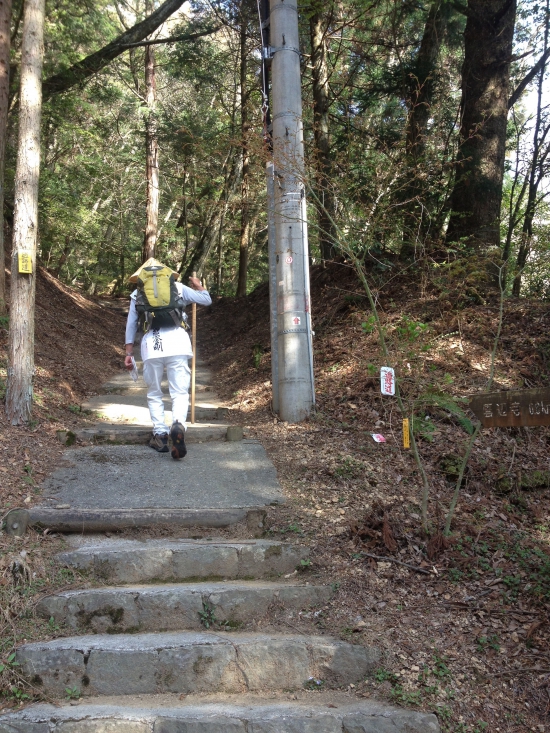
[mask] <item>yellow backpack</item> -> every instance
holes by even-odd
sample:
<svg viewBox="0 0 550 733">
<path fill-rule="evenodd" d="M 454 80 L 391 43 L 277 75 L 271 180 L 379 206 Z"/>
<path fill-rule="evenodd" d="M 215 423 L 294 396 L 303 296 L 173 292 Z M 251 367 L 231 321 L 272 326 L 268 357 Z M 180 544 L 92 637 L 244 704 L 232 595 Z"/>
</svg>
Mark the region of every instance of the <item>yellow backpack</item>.
<svg viewBox="0 0 550 733">
<path fill-rule="evenodd" d="M 137 279 L 136 309 L 143 322 L 145 332 L 151 329 L 157 329 L 168 326 L 183 326 L 184 317 L 183 312 L 185 303 L 178 291 L 176 284 L 176 275 L 171 269 L 161 264 L 146 264 L 140 270 Z"/>
</svg>

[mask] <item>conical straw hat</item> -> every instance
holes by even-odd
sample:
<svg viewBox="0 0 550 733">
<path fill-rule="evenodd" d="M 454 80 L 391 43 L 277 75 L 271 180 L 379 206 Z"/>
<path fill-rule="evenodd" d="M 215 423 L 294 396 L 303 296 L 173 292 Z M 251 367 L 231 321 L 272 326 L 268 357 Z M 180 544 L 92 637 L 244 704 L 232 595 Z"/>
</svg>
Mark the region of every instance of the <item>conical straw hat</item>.
<svg viewBox="0 0 550 733">
<path fill-rule="evenodd" d="M 128 281 L 131 283 L 136 283 L 138 279 L 142 269 L 149 266 L 159 266 L 164 267 L 163 263 L 152 257 L 148 259 L 145 263 L 143 263 L 135 273 L 129 277 Z M 178 279 L 180 274 L 173 270 L 172 269 L 173 274 L 177 277 L 175 278 Z"/>
</svg>

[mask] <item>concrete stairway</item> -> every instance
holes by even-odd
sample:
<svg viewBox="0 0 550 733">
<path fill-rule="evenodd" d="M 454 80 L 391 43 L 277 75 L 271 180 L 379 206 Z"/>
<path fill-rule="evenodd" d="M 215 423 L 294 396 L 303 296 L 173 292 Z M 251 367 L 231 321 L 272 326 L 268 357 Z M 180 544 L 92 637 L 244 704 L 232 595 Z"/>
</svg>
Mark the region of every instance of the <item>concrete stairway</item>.
<svg viewBox="0 0 550 733">
<path fill-rule="evenodd" d="M 113 531 L 129 528 L 173 525 L 177 527 L 225 527 L 245 521 L 253 536 L 262 533 L 266 506 L 284 501 L 274 469 L 258 441 L 244 440 L 226 440 L 230 426 L 225 420 L 230 410 L 221 403 L 213 389 L 209 370 L 199 363 L 197 370 L 197 423 L 187 424 L 186 443 L 194 446 L 184 461 L 174 462 L 168 454 L 155 454 L 146 446 L 152 433 L 143 379 L 134 384 L 127 373 L 120 373 L 103 385 L 105 392 L 82 405 L 83 410 L 94 412 L 100 421 L 76 432 L 76 436 L 93 445 L 82 448 L 72 448 L 65 453 L 65 465 L 52 474 L 41 487 L 42 502 L 32 507 L 11 510 L 4 521 L 8 534 L 23 534 L 30 525 L 62 532 L 90 532 Z M 171 412 L 166 410 L 166 423 L 171 424 Z M 165 380 L 162 391 L 169 391 Z"/>
<path fill-rule="evenodd" d="M 325 604 L 332 592 L 330 588 L 288 581 L 280 576 L 306 556 L 305 548 L 265 540 L 229 541 L 217 540 L 142 541 L 95 538 L 71 539 L 72 547 L 57 558 L 59 563 L 86 570 L 92 580 L 115 579 L 120 584 L 59 593 L 43 599 L 37 611 L 70 631 L 85 634 L 20 646 L 17 652 L 20 673 L 54 704 L 42 704 L 0 717 L 0 733 L 440 733 L 436 716 L 398 709 L 369 700 L 358 702 L 343 689 L 363 681 L 380 663 L 379 650 L 321 636 L 235 630 L 261 620 L 268 621 L 275 608 L 286 614 L 305 609 L 315 612 Z M 229 576 L 234 578 L 245 574 L 255 580 L 185 582 L 194 577 Z M 160 578 L 179 579 L 169 584 L 150 583 Z"/>
<path fill-rule="evenodd" d="M 288 633 L 290 619 L 303 610 L 315 616 L 331 598 L 332 588 L 312 584 L 294 571 L 308 555 L 305 547 L 257 538 L 263 529 L 264 506 L 284 501 L 272 464 L 258 443 L 247 441 L 237 443 L 209 442 L 190 446 L 188 458 L 178 463 L 141 445 L 109 445 L 69 450 L 66 465 L 46 481 L 39 523 L 50 522 L 58 531 L 79 532 L 67 537 L 67 549 L 57 557 L 58 564 L 80 570 L 89 580 L 82 589 L 57 593 L 42 599 L 36 611 L 69 636 L 43 642 L 23 644 L 16 651 L 19 674 L 49 701 L 0 716 L 0 733 L 440 733 L 435 715 L 402 710 L 369 700 L 357 702 L 349 687 L 364 681 L 380 664 L 380 650 L 323 636 Z M 228 526 L 241 521 L 240 540 L 220 538 L 134 540 L 87 533 L 120 528 L 129 517 L 134 525 L 152 527 L 163 521 L 175 526 Z"/>
</svg>

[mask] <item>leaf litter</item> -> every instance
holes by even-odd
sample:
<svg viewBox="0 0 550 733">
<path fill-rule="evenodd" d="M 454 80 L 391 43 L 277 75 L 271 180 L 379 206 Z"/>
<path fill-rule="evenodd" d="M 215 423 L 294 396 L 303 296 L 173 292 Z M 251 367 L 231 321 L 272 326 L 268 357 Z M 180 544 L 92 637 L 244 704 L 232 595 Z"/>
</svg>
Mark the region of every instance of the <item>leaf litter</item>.
<svg viewBox="0 0 550 733">
<path fill-rule="evenodd" d="M 315 613 L 286 618 L 293 628 L 309 633 L 327 633 L 384 650 L 379 671 L 348 694 L 357 697 L 387 697 L 391 702 L 437 711 L 443 731 L 550 731 L 550 633 L 546 621 L 550 592 L 550 488 L 522 489 L 524 476 L 549 470 L 550 431 L 546 428 L 481 430 L 463 482 L 450 538 L 443 535 L 444 518 L 458 477 L 457 462 L 465 449 L 471 420 L 463 396 L 484 389 L 498 310 L 495 304 L 467 306 L 455 313 L 441 307 L 436 293 L 420 298 L 415 283 L 402 280 L 378 295 L 386 329 L 395 331 L 404 320 L 429 324 L 415 353 L 396 350 L 396 368 L 405 398 L 411 402 L 419 391 L 425 395 L 415 429 L 431 488 L 429 509 L 432 531 L 428 537 L 421 532 L 421 480 L 410 452 L 401 448 L 402 420 L 392 399 L 379 394 L 380 359 L 376 339 L 361 327 L 369 319 L 352 271 L 337 265 L 312 269 L 317 407 L 314 418 L 297 426 L 281 422 L 271 410 L 268 291 L 261 285 L 244 300 L 221 299 L 198 320 L 201 354 L 217 372 L 217 391 L 233 403 L 233 420 L 246 426 L 246 434 L 261 441 L 276 466 L 288 503 L 269 510 L 270 536 L 310 547 L 309 581 L 332 584 L 334 598 Z M 502 340 L 497 354 L 495 390 L 547 385 L 550 377 L 548 341 L 550 314 L 548 303 L 507 300 Z M 254 344 L 264 346 L 259 364 L 251 359 Z M 383 432 L 388 442 L 374 445 L 370 434 Z"/>
</svg>

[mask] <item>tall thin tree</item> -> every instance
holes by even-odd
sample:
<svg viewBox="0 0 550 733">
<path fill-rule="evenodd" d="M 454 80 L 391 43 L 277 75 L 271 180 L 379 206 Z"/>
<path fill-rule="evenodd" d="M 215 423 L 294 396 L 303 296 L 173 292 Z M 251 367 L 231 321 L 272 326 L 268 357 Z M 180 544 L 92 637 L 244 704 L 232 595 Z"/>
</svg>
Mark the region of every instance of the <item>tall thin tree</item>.
<svg viewBox="0 0 550 733">
<path fill-rule="evenodd" d="M 334 243 L 335 239 L 334 223 L 335 213 L 335 199 L 332 180 L 333 163 L 331 154 L 329 113 L 330 105 L 326 34 L 325 20 L 321 3 L 316 0 L 313 5 L 310 20 L 310 29 L 313 109 L 313 120 L 315 149 L 314 156 L 316 172 L 315 183 L 318 210 L 319 242 L 320 253 L 323 260 L 332 260 L 335 255 Z M 333 9 L 332 5 L 330 9 L 332 15 Z"/>
<path fill-rule="evenodd" d="M 145 129 L 146 151 L 146 189 L 147 193 L 146 208 L 146 221 L 143 251 L 143 261 L 155 256 L 158 228 L 159 202 L 159 158 L 158 135 L 158 124 L 156 112 L 156 81 L 155 54 L 153 46 L 147 46 L 145 52 L 145 93 L 146 115 Z"/>
<path fill-rule="evenodd" d="M 7 127 L 9 96 L 10 41 L 10 25 L 12 6 L 12 0 L 0 0 L 0 315 L 4 315 L 6 311 L 5 249 L 4 240 L 3 212 L 4 208 L 4 181 L 5 159 L 5 146 Z"/>
<path fill-rule="evenodd" d="M 434 0 L 428 12 L 421 42 L 412 73 L 409 80 L 410 88 L 408 103 L 409 109 L 406 134 L 407 153 L 415 162 L 423 156 L 425 149 L 426 135 L 436 84 L 436 73 L 447 22 L 448 4 L 445 0 Z"/>
<path fill-rule="evenodd" d="M 401 251 L 401 258 L 407 260 L 414 258 L 419 233 L 424 235 L 427 228 L 421 202 L 426 195 L 423 171 L 429 118 L 433 113 L 432 106 L 435 96 L 436 80 L 441 49 L 446 29 L 449 3 L 445 0 L 434 0 L 427 15 L 422 38 L 414 66 L 409 78 L 408 103 L 408 114 L 406 132 L 407 173 L 408 181 L 404 188 L 405 204 L 403 208 L 403 245 Z"/>
<path fill-rule="evenodd" d="M 15 425 L 27 423 L 31 417 L 32 407 L 34 360 L 34 328 L 36 273 L 36 253 L 38 229 L 38 196 L 40 165 L 40 130 L 42 99 L 41 79 L 44 50 L 43 40 L 44 28 L 45 0 L 26 0 L 24 13 L 21 58 L 21 68 L 18 147 L 14 191 L 15 204 L 14 209 L 13 245 L 11 265 L 10 324 L 8 347 L 8 372 L 6 396 L 6 411 L 9 421 Z M 28 252 L 32 267 L 32 274 L 19 273 L 19 252 Z"/>
<path fill-rule="evenodd" d="M 240 11 L 239 47 L 240 51 L 239 62 L 240 109 L 241 121 L 242 172 L 241 185 L 241 221 L 239 245 L 239 264 L 236 297 L 246 296 L 249 251 L 250 229 L 250 204 L 249 200 L 250 176 L 250 129 L 248 103 L 250 94 L 247 81 L 248 67 L 248 52 L 247 43 L 248 15 L 246 5 L 246 0 L 242 0 Z"/>
</svg>

